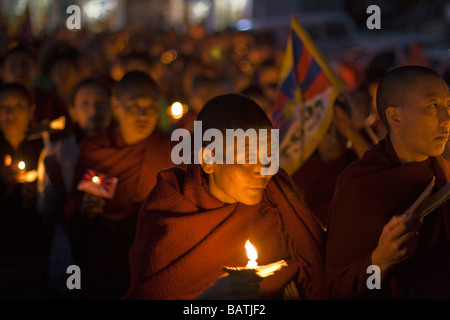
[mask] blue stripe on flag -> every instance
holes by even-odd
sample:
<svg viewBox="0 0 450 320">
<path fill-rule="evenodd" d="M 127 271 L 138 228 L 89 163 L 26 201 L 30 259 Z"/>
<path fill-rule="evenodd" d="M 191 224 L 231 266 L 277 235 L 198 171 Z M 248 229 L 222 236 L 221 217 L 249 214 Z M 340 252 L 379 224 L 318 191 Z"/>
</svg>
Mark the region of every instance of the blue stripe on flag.
<svg viewBox="0 0 450 320">
<path fill-rule="evenodd" d="M 312 59 L 308 69 L 307 75 L 304 80 L 304 81 L 300 83 L 300 85 L 302 92 L 306 92 L 319 75 L 321 74 L 322 70 L 315 59 Z"/>
<path fill-rule="evenodd" d="M 318 64 L 315 58 L 312 56 L 304 81 L 300 82 L 300 87 L 302 92 L 306 92 L 315 80 L 320 74 L 322 72 L 322 68 Z M 296 32 L 292 32 L 293 45 L 294 67 L 298 64 L 303 54 L 304 46 L 303 42 L 300 38 Z M 295 67 L 294 70 L 298 70 Z"/>
<path fill-rule="evenodd" d="M 281 92 L 282 92 L 288 97 L 292 99 L 294 96 L 296 86 L 295 83 L 295 77 L 293 68 L 292 68 L 289 73 L 283 81 L 280 88 Z"/>
</svg>

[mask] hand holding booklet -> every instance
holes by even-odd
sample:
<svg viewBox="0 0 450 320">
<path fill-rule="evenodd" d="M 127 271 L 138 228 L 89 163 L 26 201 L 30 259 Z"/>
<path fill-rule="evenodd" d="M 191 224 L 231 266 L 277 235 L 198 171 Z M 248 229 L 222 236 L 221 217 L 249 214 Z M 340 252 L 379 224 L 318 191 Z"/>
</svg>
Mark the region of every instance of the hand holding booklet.
<svg viewBox="0 0 450 320">
<path fill-rule="evenodd" d="M 95 171 L 96 170 L 87 169 L 85 172 L 83 177 L 77 187 L 79 190 L 84 191 L 90 194 L 101 197 L 107 199 L 111 199 L 113 198 L 118 180 L 116 177 L 112 177 L 108 175 Z"/>
<path fill-rule="evenodd" d="M 432 196 L 431 193 L 435 184 L 435 178 L 434 176 L 431 182 L 430 182 L 421 194 L 411 206 L 406 210 L 405 214 L 410 215 L 409 221 L 415 221 L 424 217 L 435 210 L 438 207 L 449 199 L 450 199 L 450 182 L 449 182 L 436 192 Z"/>
</svg>

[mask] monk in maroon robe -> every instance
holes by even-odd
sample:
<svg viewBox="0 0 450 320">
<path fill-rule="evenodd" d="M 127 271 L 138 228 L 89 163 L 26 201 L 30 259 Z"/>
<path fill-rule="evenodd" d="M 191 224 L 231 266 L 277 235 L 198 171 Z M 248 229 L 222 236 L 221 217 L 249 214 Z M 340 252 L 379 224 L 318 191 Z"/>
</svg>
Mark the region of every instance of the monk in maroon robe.
<svg viewBox="0 0 450 320">
<path fill-rule="evenodd" d="M 450 131 L 450 98 L 447 84 L 433 70 L 416 66 L 406 66 L 390 71 L 380 84 L 377 94 L 377 106 L 382 120 L 389 131 L 388 136 L 364 155 L 362 159 L 353 163 L 339 176 L 331 206 L 331 214 L 327 237 L 326 256 L 327 281 L 331 299 L 450 299 L 450 256 L 449 252 L 450 228 L 450 208 L 447 202 L 421 220 L 409 220 L 405 212 L 435 176 L 436 182 L 434 192 L 450 181 L 450 164 L 441 156 Z"/>
<path fill-rule="evenodd" d="M 239 164 L 202 161 L 202 164 L 188 164 L 186 169 L 173 168 L 160 172 L 157 184 L 140 210 L 135 240 L 130 252 L 131 284 L 124 299 L 234 299 L 247 298 L 278 299 L 289 297 L 308 299 L 324 299 L 323 240 L 321 226 L 299 196 L 297 189 L 288 175 L 280 168 L 276 174 L 261 174 L 262 162 Z M 202 121 L 203 132 L 213 127 L 224 133 L 226 128 L 241 128 L 245 131 L 250 128 L 273 128 L 264 111 L 250 98 L 237 94 L 230 94 L 214 97 L 204 107 L 196 120 Z M 289 265 L 260 281 L 251 277 L 241 283 L 238 276 L 224 277 L 223 267 L 245 267 L 248 261 L 244 246 L 249 239 L 258 251 L 257 265 L 264 265 L 283 260 Z M 245 156 L 250 160 L 248 143 Z"/>
<path fill-rule="evenodd" d="M 87 168 L 118 179 L 116 190 L 112 199 L 103 199 L 78 190 L 75 191 L 66 208 L 66 213 L 70 228 L 71 242 L 73 247 L 74 261 L 81 267 L 83 283 L 82 296 L 87 298 L 108 299 L 121 297 L 125 292 L 129 282 L 128 252 L 134 238 L 137 216 L 140 206 L 155 185 L 158 172 L 172 166 L 171 151 L 173 144 L 168 136 L 157 128 L 158 110 L 158 90 L 154 81 L 146 74 L 135 71 L 126 74 L 117 85 L 112 103 L 113 112 L 118 123 L 105 132 L 90 133 L 81 143 L 80 156 L 75 173 L 74 182 L 77 186 Z"/>
</svg>

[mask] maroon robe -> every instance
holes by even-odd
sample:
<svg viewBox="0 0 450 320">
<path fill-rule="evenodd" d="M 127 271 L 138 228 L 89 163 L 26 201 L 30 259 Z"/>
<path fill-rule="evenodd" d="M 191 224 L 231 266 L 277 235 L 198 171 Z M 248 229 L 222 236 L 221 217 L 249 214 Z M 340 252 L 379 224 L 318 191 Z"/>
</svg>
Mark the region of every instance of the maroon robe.
<svg viewBox="0 0 450 320">
<path fill-rule="evenodd" d="M 326 269 L 331 298 L 344 299 L 450 299 L 450 264 L 448 242 L 450 238 L 450 209 L 448 201 L 424 219 L 423 224 L 419 232 L 419 247 L 412 257 L 396 265 L 381 284 L 381 289 L 368 290 L 366 282 L 371 273 L 367 273 L 367 269 L 371 264 L 371 254 L 376 247 L 384 225 L 395 215 L 401 215 L 414 201 L 435 175 L 437 189 L 450 180 L 450 164 L 442 156 L 431 157 L 421 162 L 401 164 L 388 136 L 365 154 L 362 159 L 353 163 L 339 176 L 331 208 L 330 222 L 327 234 L 326 259 Z"/>
<path fill-rule="evenodd" d="M 79 161 L 75 172 L 74 183 L 78 184 L 86 169 L 92 169 L 111 176 L 117 177 L 118 181 L 114 197 L 106 201 L 103 212 L 92 219 L 80 216 L 79 208 L 83 192 L 75 190 L 66 208 L 66 216 L 69 222 L 70 236 L 73 249 L 75 262 L 82 264 L 83 276 L 85 285 L 83 291 L 87 293 L 89 298 L 119 298 L 124 292 L 128 286 L 129 277 L 128 260 L 128 253 L 134 238 L 137 216 L 141 205 L 156 183 L 157 173 L 162 170 L 172 166 L 171 155 L 173 144 L 168 135 L 157 129 L 146 139 L 132 145 L 126 145 L 121 136 L 117 126 L 107 131 L 89 135 L 84 139 L 81 145 Z M 110 288 L 117 284 L 119 288 Z"/>
<path fill-rule="evenodd" d="M 291 176 L 298 189 L 301 191 L 304 196 L 305 201 L 319 220 L 325 229 L 327 228 L 329 211 L 329 206 L 334 193 L 336 181 L 339 174 L 353 161 L 358 159 L 356 154 L 350 150 L 341 157 L 327 162 L 322 160 L 317 152 L 313 153 L 309 159 Z"/>
<path fill-rule="evenodd" d="M 292 279 L 298 284 L 302 297 L 309 299 L 319 299 L 324 297 L 323 242 L 322 231 L 318 222 L 307 207 L 298 196 L 297 190 L 287 174 L 283 170 L 273 177 L 266 188 L 263 199 L 260 204 L 249 206 L 241 203 L 225 204 L 214 198 L 209 192 L 207 187 L 206 176 L 199 165 L 188 165 L 186 170 L 179 168 L 171 168 L 160 173 L 158 183 L 143 205 L 140 211 L 135 241 L 130 252 L 131 285 L 124 299 L 194 299 L 223 274 L 222 266 L 245 266 L 248 261 L 244 246 L 248 238 L 258 251 L 258 264 L 262 266 L 285 258 L 289 266 L 262 281 L 261 288 L 264 298 L 278 297 L 284 285 Z"/>
</svg>

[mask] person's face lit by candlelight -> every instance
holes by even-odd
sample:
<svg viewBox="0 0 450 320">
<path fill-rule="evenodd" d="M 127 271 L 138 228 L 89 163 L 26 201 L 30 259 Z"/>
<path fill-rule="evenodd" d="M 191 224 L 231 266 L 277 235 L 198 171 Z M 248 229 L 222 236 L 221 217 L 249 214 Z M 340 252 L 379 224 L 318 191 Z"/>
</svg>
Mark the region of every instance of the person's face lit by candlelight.
<svg viewBox="0 0 450 320">
<path fill-rule="evenodd" d="M 234 203 L 238 202 L 248 205 L 257 205 L 262 199 L 264 191 L 272 176 L 273 175 L 261 175 L 261 168 L 267 166 L 261 163 L 259 155 L 261 151 L 257 147 L 256 143 L 249 143 L 248 140 L 245 146 L 245 150 L 241 150 L 235 145 L 235 149 L 234 161 L 232 164 L 226 163 L 221 164 L 217 163 L 208 164 L 203 161 L 202 166 L 205 173 L 209 174 L 209 192 L 219 200 L 225 203 Z M 270 138 L 269 143 L 262 145 L 268 149 L 265 154 L 270 155 Z M 239 164 L 238 160 L 243 158 L 245 156 L 245 164 Z M 260 142 L 258 137 L 258 146 Z"/>
<path fill-rule="evenodd" d="M 132 92 L 123 95 L 119 98 L 113 100 L 113 109 L 114 115 L 118 122 L 122 136 L 127 144 L 134 144 L 150 136 L 157 124 L 159 111 L 159 102 L 154 97 L 137 92 Z"/>
<path fill-rule="evenodd" d="M 436 76 L 427 74 L 410 78 L 409 83 L 398 88 L 395 95 L 391 98 L 389 107 L 386 108 L 386 116 L 389 126 L 389 130 L 394 146 L 399 157 L 402 162 L 422 161 L 431 156 L 437 156 L 443 153 L 449 135 L 450 127 L 450 96 L 448 87 L 444 80 Z M 381 99 L 387 99 L 383 95 Z"/>
<path fill-rule="evenodd" d="M 19 145 L 25 138 L 25 134 L 29 127 L 29 124 L 32 118 L 34 107 L 31 103 L 30 99 L 26 94 L 26 89 L 11 87 L 16 85 L 10 85 L 10 89 L 3 89 L 0 93 L 0 128 L 5 138 L 6 138 L 13 148 L 17 149 Z"/>
<path fill-rule="evenodd" d="M 129 71 L 116 85 L 115 92 L 112 98 L 112 106 L 113 114 L 118 123 L 121 135 L 127 145 L 131 145 L 143 140 L 150 136 L 156 128 L 159 116 L 159 91 L 156 82 L 143 72 L 137 71 Z"/>
</svg>

